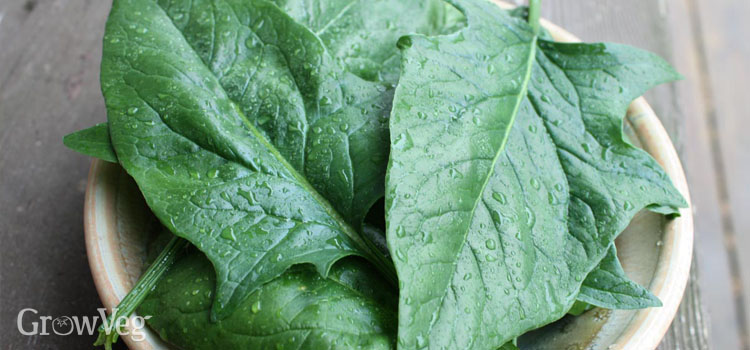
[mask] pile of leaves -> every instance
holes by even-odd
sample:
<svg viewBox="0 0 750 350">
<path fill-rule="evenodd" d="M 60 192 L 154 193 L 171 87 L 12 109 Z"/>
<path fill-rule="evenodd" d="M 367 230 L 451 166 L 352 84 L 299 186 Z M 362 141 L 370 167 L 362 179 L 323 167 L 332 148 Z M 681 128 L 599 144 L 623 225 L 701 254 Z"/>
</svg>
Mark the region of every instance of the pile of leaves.
<svg viewBox="0 0 750 350">
<path fill-rule="evenodd" d="M 147 203 L 172 238 L 121 307 L 126 315 L 137 307 L 163 339 L 183 349 L 512 349 L 518 336 L 593 306 L 623 310 L 661 305 L 649 291 L 628 279 L 618 261 L 614 240 L 642 208 L 672 216 L 687 204 L 656 161 L 623 138 L 622 120 L 631 101 L 655 85 L 680 77 L 666 62 L 652 54 L 618 44 L 555 43 L 538 25 L 539 3 L 507 12 L 487 0 L 191 0 L 115 0 L 106 27 L 100 80 L 107 107 L 107 123 L 66 136 L 65 144 L 77 151 L 119 164 L 134 178 Z M 117 332 L 104 329 L 99 344 L 111 345 Z"/>
</svg>

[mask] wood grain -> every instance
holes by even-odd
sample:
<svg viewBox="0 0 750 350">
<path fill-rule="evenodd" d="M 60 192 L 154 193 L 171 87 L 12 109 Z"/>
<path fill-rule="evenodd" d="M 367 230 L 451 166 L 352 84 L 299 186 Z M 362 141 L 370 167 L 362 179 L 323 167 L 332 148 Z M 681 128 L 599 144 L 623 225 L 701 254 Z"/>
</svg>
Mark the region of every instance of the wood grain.
<svg viewBox="0 0 750 350">
<path fill-rule="evenodd" d="M 27 328 L 41 316 L 95 316 L 100 303 L 91 278 L 85 253 L 82 222 L 82 203 L 89 159 L 61 147 L 62 135 L 105 119 L 105 111 L 99 87 L 100 44 L 109 3 L 105 1 L 65 0 L 36 1 L 0 0 L 0 122 L 0 285 L 0 348 L 5 349 L 90 349 L 94 336 L 21 335 L 16 326 L 17 315 L 22 308 L 35 308 L 39 315 L 27 314 L 24 324 Z"/>
<path fill-rule="evenodd" d="M 733 303 L 736 309 L 735 320 L 739 327 L 742 350 L 750 349 L 750 325 L 748 319 L 750 295 L 750 256 L 744 253 L 744 248 L 750 247 L 750 218 L 747 214 L 750 209 L 750 187 L 746 184 L 750 175 L 750 138 L 744 135 L 747 112 L 747 92 L 750 87 L 750 43 L 747 39 L 750 34 L 750 23 L 745 19 L 750 13 L 750 4 L 746 1 L 718 0 L 714 1 L 698 0 L 688 0 L 693 20 L 695 38 L 699 52 L 698 60 L 702 86 L 701 93 L 705 102 L 704 111 L 715 173 L 715 181 L 720 221 L 732 279 Z"/>
<path fill-rule="evenodd" d="M 704 271 L 699 281 L 703 298 L 703 306 L 708 312 L 712 334 L 710 341 L 711 347 L 715 349 L 740 349 L 740 329 L 737 324 L 738 315 L 736 306 L 733 302 L 731 273 L 728 262 L 729 258 L 723 242 L 723 233 L 719 208 L 719 201 L 716 190 L 717 176 L 713 165 L 714 153 L 711 149 L 710 134 L 706 118 L 706 102 L 703 95 L 705 88 L 701 71 L 701 49 L 696 37 L 700 35 L 700 25 L 694 21 L 696 15 L 691 0 L 670 1 L 670 29 L 674 62 L 680 71 L 686 76 L 685 80 L 676 86 L 685 127 L 685 139 L 690 141 L 683 143 L 683 160 L 694 199 L 696 246 L 701 248 L 696 250 L 700 270 Z"/>
</svg>

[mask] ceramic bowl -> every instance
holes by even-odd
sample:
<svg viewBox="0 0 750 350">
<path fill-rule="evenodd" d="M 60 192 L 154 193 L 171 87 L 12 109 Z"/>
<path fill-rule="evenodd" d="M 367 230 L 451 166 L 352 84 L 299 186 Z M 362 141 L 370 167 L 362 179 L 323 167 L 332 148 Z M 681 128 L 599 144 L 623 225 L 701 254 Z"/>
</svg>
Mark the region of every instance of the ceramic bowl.
<svg viewBox="0 0 750 350">
<path fill-rule="evenodd" d="M 662 307 L 631 311 L 594 309 L 578 317 L 567 317 L 534 333 L 522 342 L 523 350 L 598 349 L 648 350 L 656 348 L 675 316 L 687 282 L 692 258 L 693 236 L 693 220 L 691 209 L 683 209 L 679 218 L 667 220 L 663 216 L 643 211 L 635 216 L 629 226 L 616 242 L 620 259 L 626 272 L 631 279 L 649 288 L 663 303 Z M 90 266 L 99 295 L 105 307 L 114 308 L 136 282 L 144 267 L 148 237 L 158 224 L 146 205 L 132 179 L 116 164 L 94 160 L 89 174 L 85 200 L 84 220 L 87 250 Z M 654 112 L 642 97 L 631 104 L 627 114 L 624 130 L 633 143 L 647 151 L 661 164 L 676 186 L 689 201 L 689 195 L 684 173 L 679 158 L 666 132 Z M 145 350 L 168 349 L 155 332 L 145 329 L 145 339 L 137 341 L 127 335 L 122 337 L 131 350 Z M 565 42 L 578 41 L 575 36 L 544 20 L 542 25 L 549 30 L 556 40 Z M 505 7 L 510 5 L 497 3 Z"/>
</svg>

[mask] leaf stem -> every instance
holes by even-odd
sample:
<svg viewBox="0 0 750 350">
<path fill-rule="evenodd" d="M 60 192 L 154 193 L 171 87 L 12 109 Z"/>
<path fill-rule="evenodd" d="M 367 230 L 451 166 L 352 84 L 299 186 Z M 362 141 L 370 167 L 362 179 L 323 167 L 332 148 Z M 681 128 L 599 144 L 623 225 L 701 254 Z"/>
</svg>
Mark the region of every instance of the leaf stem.
<svg viewBox="0 0 750 350">
<path fill-rule="evenodd" d="M 398 279 L 396 270 L 393 261 L 381 251 L 373 241 L 365 234 L 361 234 L 361 237 L 365 244 L 372 258 L 371 262 L 375 265 L 377 269 L 381 272 L 394 287 L 398 287 Z"/>
<path fill-rule="evenodd" d="M 112 311 L 110 315 L 99 328 L 99 335 L 93 346 L 99 346 L 104 345 L 105 349 L 110 350 L 112 346 L 117 340 L 119 335 L 118 331 L 122 327 L 124 322 L 142 302 L 148 294 L 162 278 L 164 274 L 175 261 L 181 252 L 189 245 L 188 241 L 177 236 L 173 236 L 156 259 L 141 276 L 133 288 Z"/>
<path fill-rule="evenodd" d="M 538 35 L 540 27 L 539 21 L 540 19 L 540 6 L 541 0 L 529 0 L 529 10 L 528 21 L 532 28 L 535 35 Z"/>
</svg>

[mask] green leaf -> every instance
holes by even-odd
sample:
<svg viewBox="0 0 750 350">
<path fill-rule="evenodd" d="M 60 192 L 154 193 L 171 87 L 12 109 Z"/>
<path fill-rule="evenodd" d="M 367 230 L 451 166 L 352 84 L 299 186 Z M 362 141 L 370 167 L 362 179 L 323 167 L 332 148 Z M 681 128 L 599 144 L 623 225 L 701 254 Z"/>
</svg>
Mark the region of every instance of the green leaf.
<svg viewBox="0 0 750 350">
<path fill-rule="evenodd" d="M 529 90 L 529 98 L 532 108 L 526 110 L 529 119 L 536 117 L 543 121 L 544 128 L 555 144 L 560 163 L 565 170 L 570 189 L 570 231 L 579 241 L 596 243 L 595 248 L 587 246 L 587 253 L 605 254 L 611 242 L 629 223 L 634 214 L 644 208 L 655 209 L 664 214 L 677 214 L 679 209 L 687 204 L 658 163 L 644 151 L 635 147 L 626 141 L 622 133 L 623 118 L 630 102 L 653 86 L 681 77 L 665 61 L 653 54 L 624 45 L 610 44 L 573 44 L 557 43 L 541 40 Z"/>
<path fill-rule="evenodd" d="M 367 80 L 374 80 L 394 85 L 397 81 L 400 56 L 396 44 L 398 38 L 404 34 L 415 32 L 428 34 L 433 33 L 444 26 L 446 11 L 452 16 L 460 13 L 443 2 L 438 0 L 404 2 L 393 0 L 386 1 L 338 0 L 314 5 L 307 0 L 274 0 L 286 13 L 319 35 L 330 54 L 343 63 L 348 70 Z M 118 162 L 112 157 L 102 158 L 108 150 L 114 156 L 106 124 L 102 123 L 92 128 L 68 135 L 71 143 L 70 147 L 79 152 L 113 162 Z M 376 138 L 372 147 L 382 148 L 382 135 L 368 134 Z M 382 197 L 382 184 L 373 197 Z M 452 25 L 456 26 L 460 19 L 450 19 Z M 100 130 L 106 132 L 106 139 L 99 134 Z M 382 168 L 385 169 L 385 162 L 381 160 Z M 176 13 L 173 17 L 186 14 Z M 363 132 L 360 137 L 369 136 Z M 176 6 L 175 1 L 168 6 Z M 391 96 L 392 92 L 386 92 L 387 96 Z"/>
<path fill-rule="evenodd" d="M 75 151 L 92 157 L 101 159 L 108 162 L 117 163 L 117 156 L 111 144 L 107 123 L 101 123 L 89 128 L 85 129 L 66 135 L 63 139 L 64 145 Z"/>
<path fill-rule="evenodd" d="M 400 42 L 403 52 L 402 75 L 396 90 L 391 118 L 391 155 L 386 188 L 387 240 L 397 268 L 400 282 L 399 323 L 399 348 L 424 348 L 496 349 L 527 329 L 540 323 L 539 317 L 549 318 L 558 305 L 519 295 L 522 290 L 545 290 L 545 282 L 539 279 L 541 286 L 520 283 L 517 287 L 508 281 L 532 275 L 533 256 L 520 256 L 535 244 L 530 234 L 506 247 L 516 233 L 528 228 L 526 214 L 530 207 L 507 196 L 529 185 L 529 180 L 538 177 L 532 167 L 518 168 L 523 183 L 502 180 L 512 177 L 515 169 L 507 165 L 520 159 L 508 159 L 504 148 L 524 147 L 524 139 L 512 136 L 513 121 L 525 96 L 536 46 L 534 37 L 525 22 L 511 17 L 492 3 L 478 0 L 455 3 L 468 19 L 468 26 L 455 34 L 431 38 L 415 35 L 402 38 Z M 538 232 L 557 231 L 562 240 L 568 236 L 558 228 L 565 226 L 566 207 L 556 206 L 536 212 Z M 558 266 L 566 265 L 559 240 L 546 239 L 554 261 L 538 261 L 552 275 Z M 500 222 L 499 205 L 510 200 L 518 219 Z M 555 153 L 552 149 L 518 152 L 518 157 L 529 162 L 532 155 L 548 158 Z M 559 166 L 544 171 L 565 178 Z M 516 256 L 503 256 L 502 251 L 518 251 Z M 536 121 L 528 119 L 515 122 L 528 128 L 527 123 Z M 577 285 L 559 290 L 575 290 Z M 532 304 L 536 310 L 524 309 Z M 546 192 L 538 201 L 547 199 Z"/>
<path fill-rule="evenodd" d="M 461 2 L 469 27 L 455 35 L 429 39 L 417 36 L 401 40 L 404 48 L 403 74 L 395 95 L 391 123 L 391 158 L 386 186 L 387 239 L 397 267 L 401 284 L 399 310 L 399 347 L 405 348 L 495 349 L 519 335 L 561 318 L 573 305 L 583 279 L 598 265 L 613 241 L 639 209 L 658 206 L 673 212 L 686 204 L 663 171 L 652 158 L 623 140 L 622 119 L 629 103 L 653 85 L 676 78 L 674 71 L 660 58 L 625 46 L 606 44 L 559 44 L 541 41 L 535 53 L 517 39 L 528 37 L 529 27 L 489 7 L 479 10 L 483 3 Z M 531 69 L 528 96 L 521 88 L 526 82 L 515 75 Z M 535 59 L 532 69 L 524 66 L 529 56 L 521 53 L 525 47 Z M 518 49 L 507 57 L 497 50 Z M 476 32 L 490 33 L 477 41 Z M 488 61 L 473 60 L 485 54 Z M 518 88 L 508 92 L 507 85 Z"/>
<path fill-rule="evenodd" d="M 390 258 L 390 254 L 387 247 L 387 243 L 384 231 L 380 228 L 367 223 L 363 225 L 362 233 L 375 247 L 387 257 Z"/>
<path fill-rule="evenodd" d="M 587 311 L 591 310 L 594 306 L 586 303 L 579 300 L 576 300 L 572 307 L 568 310 L 568 314 L 575 316 L 578 316 L 582 314 Z"/>
<path fill-rule="evenodd" d="M 369 208 L 383 193 L 388 142 L 387 121 L 392 95 L 380 84 L 365 81 L 341 68 L 319 38 L 306 27 L 296 22 L 268 1 L 212 0 L 193 3 L 182 0 L 159 0 L 159 6 L 184 39 L 189 51 L 193 51 L 216 79 L 226 96 L 258 131 L 266 137 L 295 169 L 304 174 L 308 181 L 354 226 L 358 227 Z"/>
<path fill-rule="evenodd" d="M 662 305 L 659 299 L 645 288 L 630 280 L 626 275 L 617 257 L 616 247 L 612 245 L 607 254 L 598 267 L 587 276 L 581 287 L 580 293 L 576 299 L 594 306 L 611 309 L 636 309 L 650 307 L 657 307 Z"/>
<path fill-rule="evenodd" d="M 465 15 L 459 10 L 449 2 L 442 1 L 444 4 L 444 18 L 443 25 L 439 27 L 438 34 L 444 35 L 456 32 L 462 29 L 467 26 L 467 21 Z"/>
<path fill-rule="evenodd" d="M 569 313 L 577 316 L 593 307 L 593 306 L 580 301 L 576 301 Z M 513 16 L 520 18 L 528 18 L 528 7 L 519 6 L 508 12 Z M 650 206 L 649 210 L 667 215 L 676 215 L 678 214 L 673 207 L 658 208 L 660 207 Z M 607 259 L 605 258 L 589 275 L 607 274 L 607 271 L 599 271 Z M 549 34 L 542 27 L 541 29 L 540 38 L 548 40 L 553 40 Z M 623 275 L 620 277 L 626 280 L 621 281 L 624 283 L 629 282 L 634 283 L 626 279 L 628 278 Z M 656 306 L 660 306 L 660 302 L 659 305 L 652 305 L 650 304 L 642 307 Z M 619 267 L 619 260 L 615 262 Z M 616 260 L 617 256 L 615 254 L 614 259 Z M 672 69 L 667 67 L 667 71 Z M 606 258 L 610 258 L 608 254 Z M 588 276 L 586 281 L 589 281 Z M 637 289 L 633 289 L 634 292 Z"/>
<path fill-rule="evenodd" d="M 395 43 L 401 35 L 413 33 L 432 34 L 443 28 L 447 8 L 442 0 L 387 0 L 383 1 L 361 0 L 338 0 L 322 1 L 300 0 L 272 0 L 281 8 L 292 17 L 312 30 L 322 41 L 334 57 L 342 62 L 348 70 L 365 79 L 395 85 L 399 77 L 400 55 Z"/>
<path fill-rule="evenodd" d="M 340 0 L 314 6 L 302 0 L 275 0 L 274 2 L 285 10 L 292 17 L 320 35 L 330 53 L 337 59 L 344 61 L 347 68 L 364 78 L 378 76 L 385 82 L 395 84 L 398 77 L 399 53 L 395 43 L 402 34 L 414 32 L 432 33 L 441 28 L 446 12 L 453 16 L 461 13 L 439 0 L 405 2 L 399 1 L 376 2 L 359 0 Z M 98 135 L 84 134 L 81 130 L 79 138 L 85 136 L 93 139 L 83 141 L 96 143 L 97 149 L 82 153 L 103 152 L 112 147 L 107 133 L 106 141 Z M 382 148 L 384 132 L 359 133 L 358 137 L 373 137 L 374 141 L 367 143 L 377 157 L 377 149 Z M 382 197 L 381 183 L 377 192 L 369 197 Z M 384 99 L 389 105 L 392 92 L 386 92 Z M 172 17 L 184 18 L 185 14 L 173 9 L 176 13 Z M 91 129 L 106 130 L 106 122 Z M 457 26 L 458 19 L 451 19 L 451 25 Z M 381 168 L 385 169 L 385 162 L 380 159 Z M 166 5 L 172 7 L 176 6 L 173 2 Z M 308 159 L 309 162 L 321 159 Z M 384 76 L 392 78 L 387 80 Z"/>
<path fill-rule="evenodd" d="M 177 262 L 139 308 L 139 315 L 150 315 L 149 324 L 164 339 L 180 348 L 197 350 L 202 349 L 267 349 L 271 348 L 308 349 L 391 349 L 395 343 L 396 323 L 395 305 L 397 297 L 387 289 L 382 288 L 383 279 L 364 262 L 353 259 L 344 259 L 333 267 L 328 279 L 319 276 L 307 266 L 296 266 L 262 287 L 240 303 L 236 312 L 227 318 L 217 322 L 210 322 L 211 294 L 215 286 L 215 277 L 210 262 L 200 253 L 188 256 Z"/>
<path fill-rule="evenodd" d="M 688 206 L 664 171 L 646 152 L 631 145 L 622 134 L 624 112 L 631 101 L 655 85 L 681 78 L 677 72 L 658 56 L 623 45 L 611 44 L 566 44 L 541 41 L 529 91 L 529 99 L 533 107 L 529 112 L 543 120 L 546 132 L 550 134 L 557 148 L 560 162 L 565 170 L 570 188 L 569 230 L 584 246 L 588 257 L 607 255 L 589 274 L 584 283 L 590 287 L 611 288 L 620 283 L 620 291 L 632 293 L 637 301 L 620 296 L 623 301 L 619 306 L 602 293 L 592 297 L 592 290 L 582 286 L 579 300 L 603 307 L 631 309 L 661 305 L 659 301 L 646 290 L 626 278 L 615 253 L 608 252 L 610 246 L 614 252 L 614 238 L 622 232 L 636 213 L 644 208 L 670 216 L 679 215 L 678 208 Z M 613 273 L 618 266 L 621 278 L 605 286 L 597 286 L 592 280 Z"/>
<path fill-rule="evenodd" d="M 338 67 L 314 34 L 264 0 L 237 0 L 194 2 L 191 7 L 184 1 L 121 0 L 114 2 L 106 28 L 102 69 L 102 86 L 107 106 L 111 138 L 123 167 L 135 179 L 152 211 L 172 232 L 191 241 L 213 262 L 218 278 L 214 316 L 227 317 L 246 296 L 296 263 L 312 263 L 324 277 L 334 262 L 351 254 L 366 256 L 387 274 L 389 262 L 367 245 L 351 226 L 358 226 L 370 206 L 380 195 L 386 150 L 385 114 L 388 98 L 382 86 L 361 79 Z"/>
<path fill-rule="evenodd" d="M 498 349 L 499 350 L 519 350 L 517 346 L 511 342 L 508 342 Z"/>
</svg>

